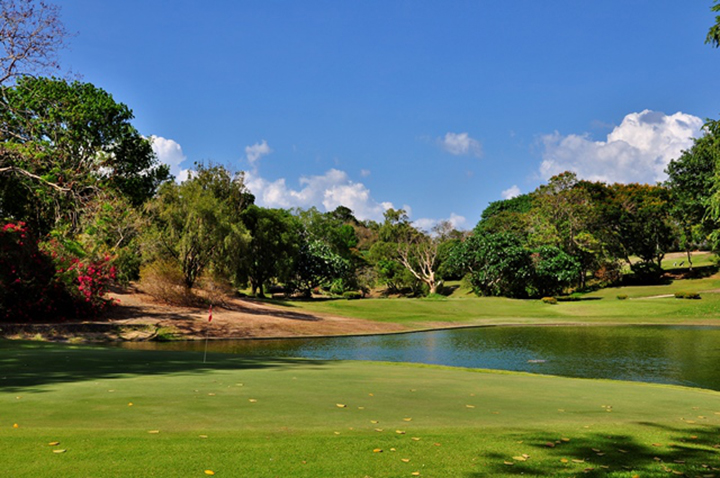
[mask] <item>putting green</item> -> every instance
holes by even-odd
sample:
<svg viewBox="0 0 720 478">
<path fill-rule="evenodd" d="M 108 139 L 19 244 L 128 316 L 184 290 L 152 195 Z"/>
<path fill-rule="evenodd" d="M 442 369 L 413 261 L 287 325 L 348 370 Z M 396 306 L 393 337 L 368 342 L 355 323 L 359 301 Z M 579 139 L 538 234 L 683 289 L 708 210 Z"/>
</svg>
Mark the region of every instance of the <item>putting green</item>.
<svg viewBox="0 0 720 478">
<path fill-rule="evenodd" d="M 148 476 L 206 476 L 206 470 L 218 476 L 247 477 L 377 477 L 414 476 L 439 477 L 523 476 L 574 476 L 586 472 L 591 476 L 666 476 L 670 473 L 720 477 L 720 393 L 679 387 L 514 374 L 400 364 L 290 360 L 252 360 L 212 353 L 204 365 L 198 353 L 146 352 L 33 343 L 0 342 L 0 468 L 5 476 L 61 477 Z"/>
</svg>

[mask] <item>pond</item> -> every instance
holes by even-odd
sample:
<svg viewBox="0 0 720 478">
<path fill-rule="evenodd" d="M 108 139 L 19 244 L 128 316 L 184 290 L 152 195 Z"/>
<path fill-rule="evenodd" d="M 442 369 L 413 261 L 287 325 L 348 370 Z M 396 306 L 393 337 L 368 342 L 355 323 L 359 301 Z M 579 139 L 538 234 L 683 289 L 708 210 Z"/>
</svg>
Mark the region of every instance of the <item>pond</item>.
<svg viewBox="0 0 720 478">
<path fill-rule="evenodd" d="M 520 371 L 574 377 L 601 378 L 674 384 L 720 390 L 720 327 L 666 326 L 603 326 L 587 327 L 547 326 L 543 327 L 491 327 L 458 329 L 390 335 L 306 339 L 300 338 L 209 341 L 208 351 L 260 357 L 296 357 L 300 358 L 408 362 L 475 368 Z M 205 341 L 161 343 L 126 343 L 123 347 L 143 349 L 204 351 Z"/>
</svg>

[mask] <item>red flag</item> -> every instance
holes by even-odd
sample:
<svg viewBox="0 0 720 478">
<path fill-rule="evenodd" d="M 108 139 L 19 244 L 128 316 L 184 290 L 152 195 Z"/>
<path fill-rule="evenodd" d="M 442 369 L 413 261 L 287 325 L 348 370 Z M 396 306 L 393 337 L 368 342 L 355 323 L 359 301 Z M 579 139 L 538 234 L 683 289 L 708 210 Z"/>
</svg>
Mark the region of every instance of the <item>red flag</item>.
<svg viewBox="0 0 720 478">
<path fill-rule="evenodd" d="M 212 305 L 210 305 L 209 311 L 209 315 L 208 322 L 211 322 L 212 320 Z"/>
</svg>

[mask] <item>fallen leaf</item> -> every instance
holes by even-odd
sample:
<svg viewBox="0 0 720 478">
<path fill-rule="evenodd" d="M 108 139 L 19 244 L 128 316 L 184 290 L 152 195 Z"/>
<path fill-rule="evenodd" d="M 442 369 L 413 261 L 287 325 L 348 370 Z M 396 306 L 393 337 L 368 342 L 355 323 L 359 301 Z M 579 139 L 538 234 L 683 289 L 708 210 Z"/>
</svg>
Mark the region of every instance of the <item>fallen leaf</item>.
<svg viewBox="0 0 720 478">
<path fill-rule="evenodd" d="M 434 443 L 434 446 L 440 447 L 441 445 L 441 443 Z"/>
<path fill-rule="evenodd" d="M 345 408 L 348 406 L 345 404 L 339 404 L 339 403 L 335 405 L 339 408 Z"/>
<path fill-rule="evenodd" d="M 133 404 L 134 403 L 130 402 L 129 401 L 128 406 L 133 406 Z"/>
<path fill-rule="evenodd" d="M 205 439 L 209 437 L 206 435 L 199 435 L 199 437 Z"/>
<path fill-rule="evenodd" d="M 402 458 L 401 461 L 405 463 L 406 463 L 410 462 L 410 459 L 408 458 Z"/>
<path fill-rule="evenodd" d="M 380 422 L 377 420 L 370 420 L 371 423 L 376 424 Z"/>
<path fill-rule="evenodd" d="M 403 421 L 409 422 L 412 421 L 412 418 L 403 418 Z"/>
<path fill-rule="evenodd" d="M 336 435 L 340 435 L 340 432 L 335 431 L 334 434 Z"/>
<path fill-rule="evenodd" d="M 504 460 L 504 464 L 509 466 L 513 466 L 514 464 L 513 462 L 505 461 Z"/>
<path fill-rule="evenodd" d="M 375 431 L 377 432 L 381 432 L 384 430 L 381 428 L 375 428 Z"/>
<path fill-rule="evenodd" d="M 551 442 L 548 442 L 544 445 L 550 448 L 554 448 L 556 446 L 555 443 Z"/>
<path fill-rule="evenodd" d="M 569 461 L 569 460 L 565 458 L 562 458 L 559 460 L 563 463 L 568 463 Z"/>
<path fill-rule="evenodd" d="M 49 446 L 56 446 L 60 444 L 60 442 L 58 441 L 53 441 L 48 443 Z"/>
<path fill-rule="evenodd" d="M 561 438 L 561 441 L 564 442 L 568 442 L 571 440 L 568 438 Z"/>
<path fill-rule="evenodd" d="M 375 453 L 381 453 L 383 450 L 379 448 L 376 448 L 372 451 Z"/>
<path fill-rule="evenodd" d="M 411 439 L 414 441 L 419 441 L 422 439 L 419 437 L 412 437 Z"/>
<path fill-rule="evenodd" d="M 523 462 L 527 460 L 527 458 L 523 456 L 514 456 L 513 458 L 514 460 Z"/>
<path fill-rule="evenodd" d="M 603 456 L 606 454 L 602 452 L 598 452 L 597 455 L 598 456 L 602 457 Z"/>
<path fill-rule="evenodd" d="M 64 449 L 56 449 L 52 451 L 54 452 L 53 453 L 59 454 L 64 453 L 68 450 Z"/>
<path fill-rule="evenodd" d="M 601 451 L 600 449 L 595 448 L 591 448 L 592 450 L 593 451 L 597 453 Z"/>
<path fill-rule="evenodd" d="M 14 423 L 13 426 L 13 428 L 19 428 L 19 425 L 16 423 Z"/>
<path fill-rule="evenodd" d="M 575 463 L 585 463 L 585 460 L 583 459 L 572 459 L 572 462 Z"/>
<path fill-rule="evenodd" d="M 473 409 L 476 407 L 473 405 L 466 405 L 466 408 Z"/>
<path fill-rule="evenodd" d="M 213 393 L 208 393 L 208 396 L 214 396 L 217 394 Z"/>
<path fill-rule="evenodd" d="M 207 475 L 213 475 L 216 473 L 212 470 L 206 470 L 203 472 Z"/>
<path fill-rule="evenodd" d="M 397 450 L 395 448 L 391 448 L 390 451 L 394 452 Z"/>
<path fill-rule="evenodd" d="M 158 434 L 161 432 L 158 430 L 151 430 L 147 432 L 150 434 Z"/>
<path fill-rule="evenodd" d="M 399 434 L 405 434 L 406 432 L 402 430 L 396 430 L 396 433 Z"/>
<path fill-rule="evenodd" d="M 656 447 L 660 447 L 663 445 L 658 443 L 653 443 L 652 446 Z"/>
<path fill-rule="evenodd" d="M 249 399 L 249 402 L 252 403 L 256 403 L 257 401 L 257 399 Z"/>
<path fill-rule="evenodd" d="M 414 476 L 420 476 L 420 472 L 418 471 L 414 471 L 416 472 L 412 472 L 411 475 Z"/>
</svg>

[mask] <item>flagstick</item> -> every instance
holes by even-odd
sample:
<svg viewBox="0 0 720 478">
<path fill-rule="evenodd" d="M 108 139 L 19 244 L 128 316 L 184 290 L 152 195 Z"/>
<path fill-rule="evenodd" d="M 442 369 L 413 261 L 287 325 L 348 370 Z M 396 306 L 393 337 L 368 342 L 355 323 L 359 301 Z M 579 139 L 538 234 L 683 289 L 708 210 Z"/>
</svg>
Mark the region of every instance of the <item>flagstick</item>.
<svg viewBox="0 0 720 478">
<path fill-rule="evenodd" d="M 208 325 L 206 328 L 206 337 L 204 355 L 203 359 L 203 363 L 206 363 L 207 352 L 208 344 L 209 327 L 212 320 L 212 304 L 210 305 L 209 314 Z"/>
</svg>

